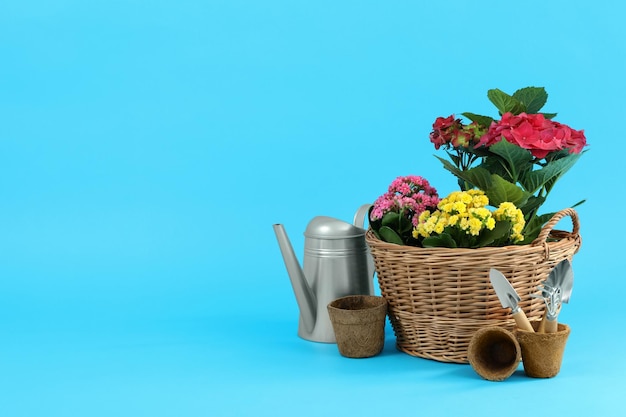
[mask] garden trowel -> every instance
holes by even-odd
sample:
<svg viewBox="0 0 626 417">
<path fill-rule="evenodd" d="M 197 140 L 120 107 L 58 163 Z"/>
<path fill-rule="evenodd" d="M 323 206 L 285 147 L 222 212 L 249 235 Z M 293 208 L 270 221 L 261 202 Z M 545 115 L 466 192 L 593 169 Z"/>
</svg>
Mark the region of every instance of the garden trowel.
<svg viewBox="0 0 626 417">
<path fill-rule="evenodd" d="M 516 322 L 518 328 L 530 332 L 534 332 L 534 330 L 525 314 L 518 304 L 520 298 L 516 291 L 503 274 L 499 271 L 491 267 L 490 272 L 490 280 L 495 291 L 501 303 L 504 308 L 511 308 L 512 315 Z"/>
<path fill-rule="evenodd" d="M 557 318 L 563 303 L 568 303 L 573 287 L 573 269 L 569 260 L 565 259 L 555 266 L 548 276 L 547 280 L 543 282 L 543 286 L 541 289 L 541 296 L 537 298 L 543 298 L 546 304 L 546 313 L 543 317 L 539 327 L 538 332 L 553 333 L 557 331 Z"/>
</svg>

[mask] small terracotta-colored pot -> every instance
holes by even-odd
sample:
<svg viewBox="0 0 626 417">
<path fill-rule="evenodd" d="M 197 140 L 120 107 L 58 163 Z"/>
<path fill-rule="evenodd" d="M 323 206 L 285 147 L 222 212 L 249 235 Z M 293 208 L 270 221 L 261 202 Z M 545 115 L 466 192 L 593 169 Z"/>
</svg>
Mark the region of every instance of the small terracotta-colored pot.
<svg viewBox="0 0 626 417">
<path fill-rule="evenodd" d="M 334 300 L 327 307 L 336 338 L 338 348 L 341 355 L 352 358 L 363 358 L 375 356 L 382 351 L 384 344 L 384 333 L 387 303 L 384 297 L 363 295 L 353 295 Z"/>
<path fill-rule="evenodd" d="M 472 337 L 468 346 L 468 359 L 475 372 L 485 379 L 492 381 L 503 381 L 513 374 L 518 367 L 521 357 L 521 348 L 514 334 L 506 329 L 495 326 L 490 326 L 479 329 Z"/>
<path fill-rule="evenodd" d="M 522 351 L 522 360 L 525 373 L 530 377 L 541 378 L 550 378 L 556 376 L 559 372 L 567 339 L 570 333 L 570 329 L 567 325 L 558 323 L 557 332 L 553 333 L 533 333 L 516 328 L 516 335 Z M 534 329 L 538 329 L 540 322 L 536 321 L 531 323 Z"/>
</svg>

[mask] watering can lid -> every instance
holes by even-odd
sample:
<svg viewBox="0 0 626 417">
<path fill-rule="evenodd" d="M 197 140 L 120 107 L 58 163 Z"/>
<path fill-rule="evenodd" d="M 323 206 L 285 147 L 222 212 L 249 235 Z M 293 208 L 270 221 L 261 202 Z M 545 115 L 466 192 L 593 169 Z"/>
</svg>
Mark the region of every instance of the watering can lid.
<svg viewBox="0 0 626 417">
<path fill-rule="evenodd" d="M 340 239 L 356 237 L 360 237 L 365 234 L 365 230 L 346 222 L 334 218 L 323 216 L 319 216 L 312 219 L 309 223 L 304 233 L 305 237 L 319 238 L 324 239 Z"/>
</svg>

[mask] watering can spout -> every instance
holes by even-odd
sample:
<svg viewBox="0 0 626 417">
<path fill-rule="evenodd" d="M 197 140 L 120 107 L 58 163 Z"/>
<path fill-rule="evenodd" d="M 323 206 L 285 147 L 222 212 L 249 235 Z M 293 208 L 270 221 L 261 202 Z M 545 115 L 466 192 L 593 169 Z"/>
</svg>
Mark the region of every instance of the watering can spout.
<svg viewBox="0 0 626 417">
<path fill-rule="evenodd" d="M 274 224 L 273 226 L 287 271 L 291 282 L 300 312 L 302 323 L 305 327 L 306 331 L 311 332 L 315 326 L 317 310 L 317 301 L 306 279 L 303 271 L 299 263 L 289 239 L 282 224 Z"/>
</svg>

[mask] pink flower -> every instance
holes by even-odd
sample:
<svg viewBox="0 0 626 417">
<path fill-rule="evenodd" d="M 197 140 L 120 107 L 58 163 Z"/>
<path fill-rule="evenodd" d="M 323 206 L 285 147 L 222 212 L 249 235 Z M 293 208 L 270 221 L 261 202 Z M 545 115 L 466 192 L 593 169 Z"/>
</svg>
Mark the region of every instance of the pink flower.
<svg viewBox="0 0 626 417">
<path fill-rule="evenodd" d="M 484 146 L 488 147 L 504 139 L 522 148 L 530 151 L 533 156 L 539 159 L 543 159 L 551 152 L 568 149 L 570 153 L 580 153 L 586 144 L 586 140 L 583 131 L 576 131 L 565 125 L 545 118 L 542 114 L 529 114 L 523 113 L 516 115 L 505 113 L 500 121 L 492 123 L 487 133 L 482 136 L 476 146 Z"/>
<path fill-rule="evenodd" d="M 388 212 L 404 213 L 411 220 L 414 225 L 417 225 L 418 217 L 424 210 L 435 209 L 439 202 L 439 198 L 436 189 L 430 185 L 427 180 L 419 176 L 411 175 L 397 178 L 390 185 L 387 192 L 375 200 L 371 215 L 372 220 L 379 220 Z"/>
</svg>

